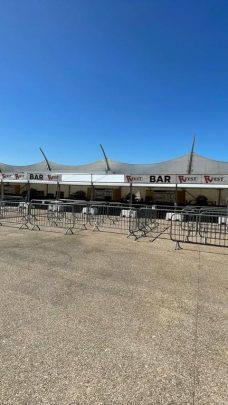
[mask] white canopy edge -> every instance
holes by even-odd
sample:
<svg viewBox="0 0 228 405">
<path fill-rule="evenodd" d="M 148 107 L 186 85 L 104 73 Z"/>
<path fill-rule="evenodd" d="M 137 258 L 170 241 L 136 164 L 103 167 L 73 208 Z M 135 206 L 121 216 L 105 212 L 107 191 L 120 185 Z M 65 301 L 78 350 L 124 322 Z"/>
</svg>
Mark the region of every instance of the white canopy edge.
<svg viewBox="0 0 228 405">
<path fill-rule="evenodd" d="M 130 183 L 124 182 L 101 182 L 95 181 L 97 182 L 79 181 L 51 181 L 45 180 L 41 181 L 37 180 L 24 180 L 6 179 L 1 181 L 1 183 L 8 184 L 37 184 L 41 185 L 46 184 L 58 185 L 56 184 L 65 185 L 92 186 L 97 187 L 95 186 L 108 187 L 130 187 Z M 168 189 L 172 188 L 185 189 L 189 188 L 190 189 L 194 189 L 198 188 L 203 189 L 228 189 L 228 184 L 205 184 L 201 183 L 193 184 L 176 184 L 174 183 L 170 184 L 148 183 L 132 183 L 132 187 L 143 188 L 141 187 L 148 188 L 153 188 Z"/>
</svg>

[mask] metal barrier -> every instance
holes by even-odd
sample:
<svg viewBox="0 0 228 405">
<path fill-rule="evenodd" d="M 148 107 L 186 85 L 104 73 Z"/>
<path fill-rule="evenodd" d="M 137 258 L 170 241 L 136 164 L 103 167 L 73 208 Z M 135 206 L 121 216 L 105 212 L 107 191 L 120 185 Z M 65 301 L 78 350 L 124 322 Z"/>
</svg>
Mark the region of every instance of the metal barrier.
<svg viewBox="0 0 228 405">
<path fill-rule="evenodd" d="M 146 207 L 138 209 L 137 218 L 137 230 L 134 235 L 136 240 L 142 237 L 146 237 L 147 236 L 151 237 L 150 241 L 152 242 L 158 238 L 166 239 L 170 237 L 169 234 L 170 232 L 171 220 L 173 213 L 175 216 L 175 220 L 180 220 L 181 216 L 180 212 L 182 208 L 176 207 L 161 207 L 154 205 L 150 207 Z"/>
<path fill-rule="evenodd" d="M 19 226 L 20 228 L 33 229 L 51 228 L 64 229 L 66 234 L 70 233 L 73 234 L 74 229 L 90 229 L 100 231 L 123 233 L 128 237 L 133 236 L 136 240 L 143 237 L 149 236 L 151 242 L 159 238 L 168 238 L 176 242 L 176 249 L 180 248 L 180 243 L 192 243 L 217 246 L 228 247 L 228 209 L 217 207 L 194 207 L 152 206 L 129 206 L 114 204 L 89 203 L 80 201 L 70 202 L 51 200 L 32 200 L 29 204 L 21 201 L 0 201 L 0 225 L 9 224 Z"/>
<path fill-rule="evenodd" d="M 7 201 L 0 201 L 0 225 L 19 225 L 19 229 L 28 229 L 29 220 L 28 211 L 29 207 L 28 203 L 23 202 L 19 201 L 9 201 L 5 200 Z"/>
<path fill-rule="evenodd" d="M 137 222 L 134 230 L 131 234 L 135 237 L 135 241 L 136 240 L 142 237 L 145 237 L 155 229 L 157 225 L 156 222 L 157 211 L 155 206 L 151 207 L 142 207 L 137 210 Z"/>
<path fill-rule="evenodd" d="M 174 221 L 174 217 L 171 220 L 170 237 L 176 244 L 176 249 L 180 249 L 180 243 L 190 243 L 224 247 L 228 247 L 228 217 L 227 210 L 223 209 L 217 210 L 208 210 L 203 209 L 193 215 L 185 211 L 182 221 L 178 222 Z"/>
<path fill-rule="evenodd" d="M 75 228 L 83 229 L 92 228 L 92 230 L 99 230 L 126 233 L 130 235 L 137 231 L 137 212 L 136 208 L 117 204 L 113 205 L 107 204 L 103 205 L 99 203 L 94 204 L 83 202 L 67 202 L 59 200 L 31 200 L 29 204 L 20 202 L 2 202 L 0 208 L 0 224 L 13 222 L 16 224 L 20 224 L 27 228 L 30 226 L 31 230 L 38 230 L 50 228 L 61 228 L 66 230 L 66 233 L 72 233 Z"/>
<path fill-rule="evenodd" d="M 60 201 L 44 201 L 32 200 L 29 205 L 29 222 L 32 226 L 32 230 L 36 229 L 40 230 L 42 228 L 58 228 L 65 229 L 67 235 L 69 233 L 73 234 L 73 229 L 77 227 L 86 228 L 87 219 L 87 215 L 84 215 L 83 210 L 83 206 L 78 204 L 74 204 L 64 203 Z"/>
<path fill-rule="evenodd" d="M 171 217 L 170 207 L 161 208 L 156 206 L 134 206 L 134 207 L 119 205 L 98 205 L 94 204 L 92 205 L 88 205 L 88 221 L 93 230 L 126 233 L 128 237 L 133 236 L 136 240 L 142 237 L 149 235 L 155 239 L 159 237 L 169 237 L 169 232 Z"/>
<path fill-rule="evenodd" d="M 216 211 L 212 212 L 201 212 L 199 218 L 199 233 L 200 237 L 204 239 L 204 244 L 224 247 L 228 247 L 228 216 L 227 211 Z"/>
<path fill-rule="evenodd" d="M 156 206 L 142 206 L 134 207 L 119 205 L 98 205 L 94 204 L 92 205 L 88 205 L 88 221 L 93 230 L 126 233 L 128 237 L 133 236 L 136 240 L 150 234 L 154 239 L 165 234 L 168 238 L 172 212 L 167 221 L 167 213 L 169 208 L 160 208 Z"/>
<path fill-rule="evenodd" d="M 116 205 L 95 205 L 88 205 L 88 222 L 92 229 L 92 230 L 116 232 L 119 233 L 128 233 L 128 236 L 133 233 L 137 226 L 137 209 L 130 207 L 124 207 Z"/>
</svg>

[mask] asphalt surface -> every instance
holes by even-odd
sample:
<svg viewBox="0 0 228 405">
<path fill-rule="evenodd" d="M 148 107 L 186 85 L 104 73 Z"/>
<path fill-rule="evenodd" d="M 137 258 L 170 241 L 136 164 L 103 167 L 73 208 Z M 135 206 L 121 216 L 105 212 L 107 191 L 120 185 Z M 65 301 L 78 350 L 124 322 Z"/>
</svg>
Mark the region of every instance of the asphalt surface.
<svg viewBox="0 0 228 405">
<path fill-rule="evenodd" d="M 157 240 L 150 244 L 147 239 L 135 242 L 122 235 L 105 234 L 100 232 L 82 231 L 75 235 L 65 236 L 61 233 L 30 231 L 0 227 L 1 252 L 0 269 L 0 386 L 0 405 L 26 405 L 44 404 L 57 405 L 126 405 L 167 405 L 223 405 L 227 404 L 227 285 L 228 253 L 227 249 L 212 248 L 186 245 L 184 250 L 175 251 L 173 242 L 166 240 Z"/>
</svg>

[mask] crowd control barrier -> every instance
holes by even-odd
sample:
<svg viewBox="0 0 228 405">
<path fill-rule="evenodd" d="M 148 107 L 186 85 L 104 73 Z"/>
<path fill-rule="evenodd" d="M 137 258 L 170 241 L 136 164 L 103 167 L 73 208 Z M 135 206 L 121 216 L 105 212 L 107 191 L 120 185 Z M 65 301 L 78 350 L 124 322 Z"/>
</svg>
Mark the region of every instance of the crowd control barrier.
<svg viewBox="0 0 228 405">
<path fill-rule="evenodd" d="M 154 205 L 148 206 L 138 205 L 132 206 L 120 204 L 103 203 L 80 201 L 42 200 L 31 200 L 30 203 L 18 201 L 0 201 L 0 225 L 10 225 L 33 230 L 47 230 L 60 229 L 64 230 L 66 234 L 73 234 L 74 230 L 89 229 L 93 231 L 99 231 L 121 233 L 138 240 L 144 237 L 148 237 L 151 242 L 159 238 L 170 239 L 176 243 L 176 248 L 180 248 L 180 244 L 185 243 L 190 243 L 228 247 L 228 209 L 216 207 L 192 207 L 162 206 Z"/>
<path fill-rule="evenodd" d="M 194 213 L 185 211 L 183 215 L 182 221 L 175 221 L 173 216 L 171 220 L 170 237 L 172 241 L 176 242 L 176 249 L 181 248 L 180 243 L 189 243 L 200 244 L 223 247 L 228 247 L 228 213 L 226 209 L 208 209 L 210 210 L 202 209 L 198 210 L 200 211 Z"/>
<path fill-rule="evenodd" d="M 19 227 L 20 229 L 24 228 L 28 229 L 29 227 L 29 215 L 28 217 L 29 204 L 24 202 L 18 201 L 9 201 L 5 200 L 7 201 L 0 201 L 0 225 L 10 225 Z"/>
</svg>

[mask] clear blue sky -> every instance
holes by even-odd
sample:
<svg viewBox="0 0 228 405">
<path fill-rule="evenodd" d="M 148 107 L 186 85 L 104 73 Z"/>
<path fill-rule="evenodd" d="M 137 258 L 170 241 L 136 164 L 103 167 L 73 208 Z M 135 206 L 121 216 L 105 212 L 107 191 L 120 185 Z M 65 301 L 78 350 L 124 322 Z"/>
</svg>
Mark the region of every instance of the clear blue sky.
<svg viewBox="0 0 228 405">
<path fill-rule="evenodd" d="M 37 147 L 42 146 L 51 160 L 74 164 L 92 161 L 102 158 L 98 143 L 103 144 L 110 158 L 121 161 L 149 163 L 179 156 L 189 151 L 194 132 L 197 138 L 196 152 L 220 160 L 228 160 L 228 0 L 0 0 L 0 162 L 27 164 L 43 159 Z"/>
</svg>

